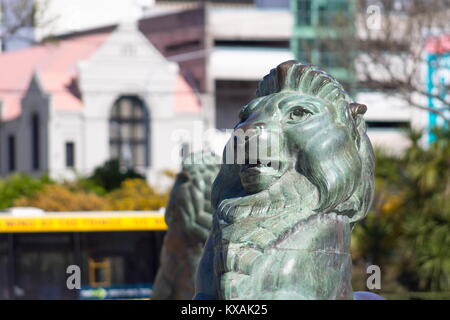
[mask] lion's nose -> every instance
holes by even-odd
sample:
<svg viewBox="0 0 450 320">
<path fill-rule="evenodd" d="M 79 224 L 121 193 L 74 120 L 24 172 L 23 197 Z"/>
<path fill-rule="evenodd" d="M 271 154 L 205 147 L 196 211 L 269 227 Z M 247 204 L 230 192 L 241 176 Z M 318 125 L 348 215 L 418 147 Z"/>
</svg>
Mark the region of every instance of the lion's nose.
<svg viewBox="0 0 450 320">
<path fill-rule="evenodd" d="M 265 125 L 265 123 L 261 122 L 256 122 L 248 121 L 239 126 L 235 129 L 234 136 L 234 141 L 235 145 L 248 143 L 250 140 L 257 139 Z M 241 136 L 241 139 L 238 139 L 237 136 Z"/>
<path fill-rule="evenodd" d="M 241 126 L 239 126 L 239 129 L 243 130 L 245 132 L 249 130 L 260 129 L 264 128 L 265 127 L 265 123 L 263 122 L 257 122 L 255 123 L 246 123 Z"/>
</svg>

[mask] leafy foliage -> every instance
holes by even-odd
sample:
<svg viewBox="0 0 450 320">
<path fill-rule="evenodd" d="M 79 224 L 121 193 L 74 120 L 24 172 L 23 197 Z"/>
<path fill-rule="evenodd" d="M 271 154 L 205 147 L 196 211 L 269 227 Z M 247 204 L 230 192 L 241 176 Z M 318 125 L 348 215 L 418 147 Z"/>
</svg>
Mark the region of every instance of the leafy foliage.
<svg viewBox="0 0 450 320">
<path fill-rule="evenodd" d="M 411 291 L 450 291 L 450 131 L 440 129 L 435 131 L 436 141 L 427 148 L 422 148 L 419 143 L 421 133 L 411 131 L 409 136 L 411 144 L 402 157 L 395 158 L 377 151 L 376 184 L 376 194 L 369 217 L 360 225 L 356 227 L 353 236 L 354 264 L 360 267 L 370 264 L 378 264 L 383 273 L 390 275 L 382 284 L 382 290 L 396 290 L 400 288 Z"/>
<path fill-rule="evenodd" d="M 142 179 L 128 179 L 123 182 L 120 189 L 114 190 L 105 197 L 109 201 L 111 210 L 156 210 L 162 207 L 165 207 L 168 200 L 168 193 L 163 194 L 159 194 Z"/>
<path fill-rule="evenodd" d="M 6 179 L 0 181 L 0 210 L 12 207 L 15 200 L 21 197 L 26 197 L 31 196 L 37 191 L 41 190 L 45 185 L 53 183 L 53 181 L 46 175 L 45 175 L 38 179 L 22 174 L 15 174 Z"/>
<path fill-rule="evenodd" d="M 168 193 L 159 193 L 147 184 L 144 177 L 131 169 L 121 170 L 118 160 L 111 160 L 96 169 L 91 177 L 79 177 L 74 181 L 67 181 L 57 184 L 46 176 L 37 179 L 23 174 L 14 175 L 7 179 L 0 181 L 0 209 L 16 206 L 30 206 L 40 208 L 47 211 L 81 211 L 104 210 L 156 210 L 166 205 L 168 198 Z M 174 175 L 170 170 L 163 173 L 169 177 Z"/>
<path fill-rule="evenodd" d="M 125 180 L 120 187 L 111 192 L 102 194 L 98 194 L 92 191 L 94 185 L 90 185 L 86 188 L 85 179 L 69 183 L 45 185 L 31 193 L 25 194 L 20 197 L 16 197 L 11 206 L 28 206 L 40 208 L 47 211 L 91 211 L 114 210 L 157 210 L 162 207 L 165 207 L 168 199 L 168 193 L 158 193 L 142 179 L 137 178 Z M 26 177 L 32 181 L 38 181 L 30 177 Z"/>
<path fill-rule="evenodd" d="M 96 194 L 100 196 L 103 196 L 107 194 L 107 190 L 102 186 L 95 183 L 93 179 L 84 177 L 79 177 L 74 181 L 68 181 L 64 182 L 64 185 L 68 187 L 70 190 L 74 191 L 78 191 L 91 192 Z"/>
<path fill-rule="evenodd" d="M 109 192 L 120 187 L 122 182 L 128 179 L 138 178 L 145 180 L 145 177 L 132 169 L 122 169 L 118 160 L 114 159 L 106 162 L 101 166 L 100 166 L 95 169 L 93 174 L 88 180 L 92 181 L 93 185 L 98 186 Z"/>
<path fill-rule="evenodd" d="M 36 207 L 48 211 L 81 211 L 104 210 L 108 210 L 108 201 L 100 197 L 95 194 L 81 191 L 72 191 L 67 186 L 55 184 L 45 186 L 30 197 L 23 197 L 18 199 L 14 202 L 14 206 L 25 206 Z"/>
</svg>

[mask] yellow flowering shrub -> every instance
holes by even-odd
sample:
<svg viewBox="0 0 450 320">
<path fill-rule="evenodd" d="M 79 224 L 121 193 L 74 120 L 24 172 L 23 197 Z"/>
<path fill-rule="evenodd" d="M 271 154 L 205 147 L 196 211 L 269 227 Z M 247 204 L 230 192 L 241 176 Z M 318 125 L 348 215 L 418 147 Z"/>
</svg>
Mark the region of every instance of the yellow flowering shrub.
<svg viewBox="0 0 450 320">
<path fill-rule="evenodd" d="M 122 183 L 120 188 L 113 191 L 107 194 L 106 198 L 109 203 L 111 210 L 157 210 L 162 207 L 166 206 L 168 199 L 168 193 L 161 194 L 157 192 L 142 179 L 127 179 Z"/>
<path fill-rule="evenodd" d="M 107 200 L 93 193 L 78 191 L 72 191 L 67 186 L 55 184 L 51 184 L 45 186 L 31 196 L 27 197 L 22 197 L 14 201 L 14 206 L 27 206 L 39 208 L 48 211 L 86 211 L 107 210 L 110 208 Z"/>
</svg>

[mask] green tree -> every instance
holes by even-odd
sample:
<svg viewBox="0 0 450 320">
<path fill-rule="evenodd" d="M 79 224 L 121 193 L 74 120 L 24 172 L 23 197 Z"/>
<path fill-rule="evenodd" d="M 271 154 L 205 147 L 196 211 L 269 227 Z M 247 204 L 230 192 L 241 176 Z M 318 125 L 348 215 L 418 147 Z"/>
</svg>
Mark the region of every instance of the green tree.
<svg viewBox="0 0 450 320">
<path fill-rule="evenodd" d="M 64 185 L 53 184 L 44 186 L 44 187 L 30 196 L 25 196 L 15 200 L 14 203 L 15 206 L 29 206 L 39 208 L 48 211 L 84 211 L 105 210 L 109 210 L 109 204 L 107 200 L 93 193 L 81 191 L 74 191 Z"/>
<path fill-rule="evenodd" d="M 109 203 L 111 210 L 157 210 L 162 207 L 166 206 L 168 199 L 168 193 L 158 193 L 142 179 L 127 179 L 122 183 L 120 188 L 109 193 L 106 197 Z"/>
<path fill-rule="evenodd" d="M 380 151 L 376 152 L 377 162 L 375 175 L 376 181 L 376 195 L 368 218 L 354 229 L 352 249 L 354 253 L 354 263 L 359 269 L 367 264 L 378 264 L 387 276 L 383 290 L 396 290 L 400 289 L 412 291 L 450 291 L 450 130 L 435 130 L 436 141 L 426 148 L 420 146 L 421 133 L 413 131 L 409 132 L 410 146 L 405 153 L 398 157 L 389 156 Z M 360 278 L 354 281 L 361 283 Z M 362 272 L 357 273 L 360 277 Z"/>
<path fill-rule="evenodd" d="M 32 196 L 36 192 L 42 189 L 45 185 L 54 183 L 46 174 L 39 178 L 34 178 L 30 176 L 23 174 L 14 174 L 6 179 L 0 180 L 0 210 L 2 210 L 13 206 L 15 200 L 22 197 Z"/>
<path fill-rule="evenodd" d="M 93 174 L 89 179 L 91 181 L 96 185 L 101 187 L 108 192 L 118 188 L 121 186 L 122 182 L 128 179 L 136 178 L 145 180 L 144 176 L 129 168 L 125 169 L 121 168 L 118 160 L 114 159 L 106 162 L 103 165 L 96 168 Z"/>
<path fill-rule="evenodd" d="M 406 153 L 402 166 L 404 170 L 404 182 L 405 196 L 401 208 L 404 220 L 403 227 L 403 252 L 410 262 L 410 267 L 417 270 L 416 279 L 416 285 L 419 290 L 426 290 L 441 291 L 445 290 L 450 291 L 450 166 L 450 130 L 436 129 L 434 133 L 438 139 L 427 149 L 420 148 L 418 144 L 419 135 L 412 136 L 412 145 Z"/>
</svg>

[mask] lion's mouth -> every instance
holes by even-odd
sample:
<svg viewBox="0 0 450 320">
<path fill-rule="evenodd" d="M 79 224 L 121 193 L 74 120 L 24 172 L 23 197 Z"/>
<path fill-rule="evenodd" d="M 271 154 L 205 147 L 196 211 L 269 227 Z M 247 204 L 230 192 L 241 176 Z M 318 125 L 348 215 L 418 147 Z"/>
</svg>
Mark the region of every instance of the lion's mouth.
<svg viewBox="0 0 450 320">
<path fill-rule="evenodd" d="M 281 167 L 281 163 L 280 161 L 272 160 L 261 160 L 257 159 L 256 163 L 250 163 L 242 165 L 241 166 L 241 172 L 253 172 L 256 174 L 266 173 L 267 174 L 272 174 L 278 171 Z"/>
</svg>

